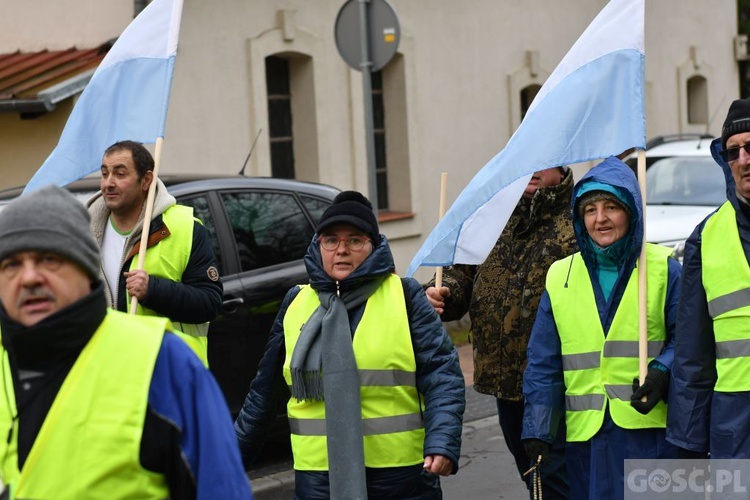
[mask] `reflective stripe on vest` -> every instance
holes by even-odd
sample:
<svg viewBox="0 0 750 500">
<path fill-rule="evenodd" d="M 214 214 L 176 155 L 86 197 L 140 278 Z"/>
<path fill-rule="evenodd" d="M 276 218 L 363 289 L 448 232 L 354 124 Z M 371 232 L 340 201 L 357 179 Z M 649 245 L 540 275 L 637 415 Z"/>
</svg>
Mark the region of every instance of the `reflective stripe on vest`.
<svg viewBox="0 0 750 500">
<path fill-rule="evenodd" d="M 64 381 L 39 431 L 22 470 L 18 472 L 17 457 L 17 426 L 7 452 L 10 456 L 3 465 L 3 482 L 12 484 L 12 494 L 19 498 L 110 498 L 115 495 L 120 498 L 167 498 L 169 494 L 164 475 L 148 471 L 141 466 L 139 457 L 149 389 L 154 367 L 168 321 L 163 318 L 143 318 L 110 310 L 102 323 L 82 351 Z M 18 424 L 9 420 L 9 414 L 0 411 L 0 428 L 6 429 Z M 1 375 L 6 388 L 11 387 L 9 394 L 14 406 L 15 399 L 8 372 Z M 6 440 L 0 440 L 0 453 L 5 454 Z M 0 356 L 8 356 L 0 347 Z"/>
<path fill-rule="evenodd" d="M 377 468 L 413 465 L 423 462 L 424 433 L 421 398 L 416 388 L 416 366 L 401 278 L 391 274 L 367 301 L 363 315 L 353 336 L 353 349 L 360 376 L 360 388 L 364 434 L 365 466 Z M 287 405 L 295 470 L 328 470 L 327 442 L 325 434 L 325 407 L 323 402 L 298 401 L 292 397 Z M 283 322 L 285 335 L 286 355 L 284 366 L 284 376 L 287 384 L 291 384 L 290 361 L 302 326 L 320 304 L 316 292 L 306 284 L 288 307 Z"/>
<path fill-rule="evenodd" d="M 360 386 L 409 386 L 416 387 L 416 373 L 399 370 L 358 370 L 360 382 Z M 291 385 L 289 387 L 291 392 Z"/>
<path fill-rule="evenodd" d="M 192 207 L 180 205 L 172 205 L 162 215 L 163 224 L 170 230 L 170 235 L 147 249 L 144 265 L 144 269 L 151 275 L 180 282 L 189 260 L 192 249 L 193 232 L 195 220 Z M 173 331 L 184 340 L 207 366 L 207 335 L 209 323 L 197 324 L 191 324 L 179 322 L 172 320 Z M 137 315 L 160 316 L 156 312 L 138 304 Z M 131 270 L 137 269 L 138 253 L 131 260 Z M 127 304 L 130 304 L 130 295 L 127 294 Z"/>
<path fill-rule="evenodd" d="M 750 269 L 739 236 L 735 210 L 729 202 L 725 202 L 705 223 L 701 239 L 702 281 L 708 303 L 708 309 L 712 318 L 716 350 L 716 363 L 717 379 L 713 389 L 718 392 L 731 392 L 750 391 L 750 331 L 747 326 L 750 320 Z"/>
<path fill-rule="evenodd" d="M 423 427 L 422 419 L 420 414 L 411 414 L 365 419 L 363 422 L 363 436 L 369 436 L 416 430 Z M 312 436 L 326 436 L 326 430 L 325 419 L 299 419 L 289 418 L 290 431 L 294 434 Z"/>
<path fill-rule="evenodd" d="M 637 268 L 633 270 L 606 339 L 600 322 L 593 289 L 588 272 L 579 252 L 552 265 L 547 276 L 546 288 L 550 297 L 554 316 L 561 342 L 562 360 L 566 388 L 565 401 L 566 406 L 567 442 L 585 441 L 591 438 L 601 427 L 607 402 L 613 421 L 620 427 L 628 429 L 666 427 L 666 406 L 662 401 L 647 415 L 641 415 L 630 406 L 633 379 L 638 377 L 638 301 Z M 668 268 L 667 259 L 673 249 L 648 244 L 648 355 L 650 361 L 663 350 L 666 337 L 664 314 Z"/>
<path fill-rule="evenodd" d="M 579 370 L 593 368 L 598 368 L 600 365 L 600 351 L 584 353 L 562 355 L 563 368 L 566 370 Z M 638 341 L 615 341 L 611 340 L 604 344 L 603 356 L 608 357 L 638 357 L 639 353 L 639 345 Z M 660 354 L 664 347 L 664 341 L 648 341 L 647 351 L 650 358 L 654 358 Z"/>
</svg>

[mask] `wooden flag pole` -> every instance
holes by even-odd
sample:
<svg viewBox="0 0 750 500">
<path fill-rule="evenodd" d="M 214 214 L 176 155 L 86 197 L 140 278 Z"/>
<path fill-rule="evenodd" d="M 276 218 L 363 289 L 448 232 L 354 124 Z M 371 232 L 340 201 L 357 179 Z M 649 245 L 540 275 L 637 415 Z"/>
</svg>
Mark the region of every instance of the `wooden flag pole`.
<svg viewBox="0 0 750 500">
<path fill-rule="evenodd" d="M 149 235 L 154 201 L 159 168 L 163 137 L 157 137 L 155 145 L 154 164 L 152 181 L 148 191 L 146 202 L 145 213 L 143 220 L 143 225 L 140 242 L 139 241 L 138 261 L 136 270 L 143 270 L 147 248 L 148 236 Z M 137 297 L 132 296 L 131 299 L 129 314 L 135 315 L 137 309 L 138 301 Z"/>
<path fill-rule="evenodd" d="M 439 215 L 438 222 L 444 215 L 445 211 L 447 184 L 447 172 L 442 172 L 441 175 L 440 196 L 439 205 Z M 437 266 L 435 274 L 435 287 L 438 291 L 442 286 L 442 280 L 443 270 L 442 266 Z"/>
<path fill-rule="evenodd" d="M 638 182 L 641 194 L 642 202 L 642 211 L 643 239 L 638 266 L 639 314 L 639 374 L 640 386 L 644 383 L 648 367 L 648 337 L 647 322 L 648 318 L 647 311 L 647 291 L 648 287 L 647 278 L 647 257 L 646 234 L 646 166 L 645 151 L 640 148 L 637 153 L 637 166 Z"/>
</svg>

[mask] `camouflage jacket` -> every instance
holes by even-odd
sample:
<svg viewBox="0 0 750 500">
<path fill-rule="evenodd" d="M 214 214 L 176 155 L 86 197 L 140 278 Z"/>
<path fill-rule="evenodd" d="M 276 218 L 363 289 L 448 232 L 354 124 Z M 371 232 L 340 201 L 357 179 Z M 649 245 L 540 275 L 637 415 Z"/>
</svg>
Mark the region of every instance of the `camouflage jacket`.
<svg viewBox="0 0 750 500">
<path fill-rule="evenodd" d="M 459 319 L 468 312 L 470 316 L 474 363 L 474 387 L 478 392 L 509 400 L 522 400 L 522 377 L 526 362 L 526 350 L 541 295 L 545 287 L 546 272 L 552 263 L 577 251 L 572 225 L 570 203 L 573 187 L 572 172 L 569 171 L 560 185 L 539 189 L 532 200 L 522 198 L 486 261 L 480 265 L 456 265 L 444 268 L 443 282 L 451 291 L 442 318 L 443 322 Z M 427 286 L 434 286 L 434 279 Z"/>
</svg>

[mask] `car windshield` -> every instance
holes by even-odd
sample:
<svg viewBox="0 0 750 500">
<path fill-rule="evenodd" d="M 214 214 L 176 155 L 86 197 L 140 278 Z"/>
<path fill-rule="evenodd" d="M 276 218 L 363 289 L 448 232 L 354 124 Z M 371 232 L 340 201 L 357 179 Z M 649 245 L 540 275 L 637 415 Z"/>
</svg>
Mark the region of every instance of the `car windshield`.
<svg viewBox="0 0 750 500">
<path fill-rule="evenodd" d="M 652 164 L 647 171 L 647 205 L 687 205 L 720 206 L 726 199 L 725 180 L 721 169 L 710 156 L 700 157 L 674 157 L 664 158 Z"/>
</svg>

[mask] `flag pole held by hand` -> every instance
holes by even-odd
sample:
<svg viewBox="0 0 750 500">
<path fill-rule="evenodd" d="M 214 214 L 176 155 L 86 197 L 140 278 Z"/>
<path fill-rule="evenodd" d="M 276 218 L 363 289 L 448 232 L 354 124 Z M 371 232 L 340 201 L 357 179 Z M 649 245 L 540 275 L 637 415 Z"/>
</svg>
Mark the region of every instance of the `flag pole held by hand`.
<svg viewBox="0 0 750 500">
<path fill-rule="evenodd" d="M 442 172 L 441 175 L 440 196 L 439 205 L 439 216 L 438 221 L 443 217 L 445 213 L 445 209 L 447 185 L 447 172 Z M 442 286 L 442 278 L 443 270 L 442 266 L 437 266 L 435 274 L 435 287 L 438 291 Z"/>
<path fill-rule="evenodd" d="M 646 239 L 644 237 L 638 264 L 639 316 L 639 379 L 640 385 L 644 384 L 647 371 L 648 359 L 647 304 L 647 293 L 648 289 L 647 276 L 647 260 Z M 642 203 L 642 212 L 644 215 L 642 223 L 644 236 L 646 232 L 646 168 L 645 152 L 642 148 L 637 151 L 637 165 L 638 181 L 641 193 Z M 643 401 L 647 400 L 644 396 Z"/>
<path fill-rule="evenodd" d="M 143 270 L 147 248 L 154 201 L 159 168 L 163 137 L 157 137 L 155 147 L 153 177 L 147 196 L 145 211 L 138 255 L 137 270 Z M 129 314 L 135 315 L 137 310 L 138 300 L 136 296 L 131 296 L 131 300 Z"/>
</svg>

